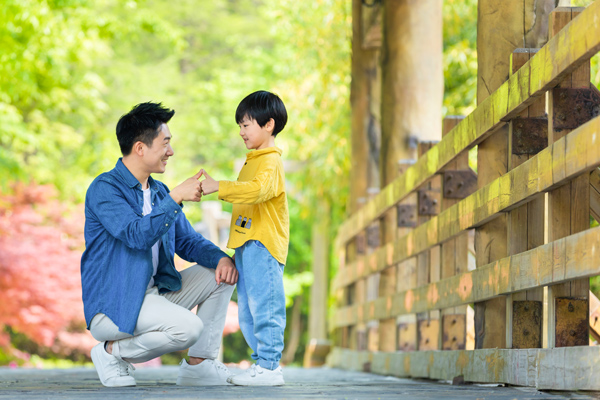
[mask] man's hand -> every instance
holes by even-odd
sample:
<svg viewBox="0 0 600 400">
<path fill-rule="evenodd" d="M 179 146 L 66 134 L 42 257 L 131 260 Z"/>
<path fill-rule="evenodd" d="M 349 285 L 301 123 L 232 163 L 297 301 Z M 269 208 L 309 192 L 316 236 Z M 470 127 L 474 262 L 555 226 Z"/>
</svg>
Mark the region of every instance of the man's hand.
<svg viewBox="0 0 600 400">
<path fill-rule="evenodd" d="M 219 181 L 214 180 L 213 178 L 208 175 L 204 169 L 201 169 L 200 174 L 206 178 L 201 182 L 201 189 L 203 194 L 206 195 L 216 192 L 219 190 Z"/>
<path fill-rule="evenodd" d="M 224 257 L 219 260 L 217 267 L 216 266 L 215 279 L 217 284 L 225 283 L 231 285 L 236 284 L 238 279 L 238 272 L 236 268 L 232 259 L 228 257 Z"/>
<path fill-rule="evenodd" d="M 199 179 L 202 174 L 202 170 L 192 177 L 186 180 L 171 190 L 170 195 L 174 201 L 180 204 L 184 201 L 188 201 L 199 202 L 202 196 L 202 190 L 201 185 Z"/>
</svg>

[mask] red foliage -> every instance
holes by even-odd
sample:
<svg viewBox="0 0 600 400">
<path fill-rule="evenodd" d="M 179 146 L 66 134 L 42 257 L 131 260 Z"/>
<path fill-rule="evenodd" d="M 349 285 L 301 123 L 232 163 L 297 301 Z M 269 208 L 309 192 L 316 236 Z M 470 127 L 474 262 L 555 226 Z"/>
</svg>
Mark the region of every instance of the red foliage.
<svg viewBox="0 0 600 400">
<path fill-rule="evenodd" d="M 71 208 L 57 200 L 56 190 L 52 186 L 27 185 L 15 185 L 10 195 L 0 193 L 0 330 L 9 325 L 13 331 L 25 335 L 39 345 L 50 349 L 53 353 L 66 355 L 75 352 L 88 353 L 95 342 L 85 327 L 81 297 L 80 270 L 80 259 L 84 246 L 83 228 L 84 224 L 83 206 Z M 6 333 L 0 332 L 0 347 L 7 348 L 9 343 Z"/>
</svg>

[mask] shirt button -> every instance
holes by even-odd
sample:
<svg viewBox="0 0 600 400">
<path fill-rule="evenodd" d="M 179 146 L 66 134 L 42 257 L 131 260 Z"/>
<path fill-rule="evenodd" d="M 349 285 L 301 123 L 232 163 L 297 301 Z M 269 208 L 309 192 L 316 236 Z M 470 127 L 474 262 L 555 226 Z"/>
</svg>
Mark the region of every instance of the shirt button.
<svg viewBox="0 0 600 400">
<path fill-rule="evenodd" d="M 175 215 L 178 211 L 176 210 L 174 211 Z"/>
<path fill-rule="evenodd" d="M 165 224 L 165 226 L 169 226 L 169 224 Z"/>
<path fill-rule="evenodd" d="M 151 204 L 154 206 L 154 203 Z"/>
</svg>

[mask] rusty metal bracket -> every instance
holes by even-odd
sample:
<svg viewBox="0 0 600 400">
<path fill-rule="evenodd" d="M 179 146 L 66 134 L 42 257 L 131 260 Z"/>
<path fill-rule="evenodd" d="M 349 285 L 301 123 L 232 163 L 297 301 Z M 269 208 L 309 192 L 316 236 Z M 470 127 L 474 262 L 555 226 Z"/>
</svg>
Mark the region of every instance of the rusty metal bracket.
<svg viewBox="0 0 600 400">
<path fill-rule="evenodd" d="M 418 350 L 437 350 L 439 334 L 439 320 L 435 319 L 425 320 L 418 321 Z"/>
<path fill-rule="evenodd" d="M 416 323 L 408 323 L 404 322 L 398 324 L 398 350 L 405 351 L 416 351 L 417 327 Z"/>
<path fill-rule="evenodd" d="M 367 349 L 367 331 L 365 330 L 357 330 L 357 350 L 360 351 L 366 351 Z"/>
<path fill-rule="evenodd" d="M 512 120 L 512 154 L 517 155 L 535 155 L 548 146 L 548 118 L 516 118 Z"/>
<path fill-rule="evenodd" d="M 379 247 L 380 243 L 380 228 L 378 224 L 377 225 L 373 225 L 368 227 L 367 230 L 367 245 L 372 248 Z"/>
<path fill-rule="evenodd" d="M 589 306 L 588 299 L 582 298 L 555 298 L 555 330 L 555 347 L 585 346 L 589 345 Z"/>
<path fill-rule="evenodd" d="M 443 194 L 445 198 L 460 199 L 465 198 L 474 192 L 477 188 L 477 176 L 474 171 L 470 169 L 464 170 L 447 171 L 443 173 Z"/>
<path fill-rule="evenodd" d="M 442 339 L 442 350 L 464 350 L 466 347 L 466 314 L 454 314 L 452 315 L 446 315 L 442 317 L 442 330 L 443 334 Z"/>
<path fill-rule="evenodd" d="M 417 223 L 417 214 L 416 205 L 412 204 L 413 205 L 397 205 L 397 221 L 398 227 L 416 227 Z"/>
<path fill-rule="evenodd" d="M 541 301 L 513 301 L 512 345 L 512 348 L 516 349 L 529 348 L 542 348 L 542 325 L 543 305 Z"/>
<path fill-rule="evenodd" d="M 552 116 L 554 130 L 570 129 L 574 129 L 592 119 L 600 114 L 600 93 L 596 87 L 592 85 L 589 89 L 585 88 L 574 89 L 568 88 L 557 88 L 553 89 L 553 108 L 555 111 Z"/>
<path fill-rule="evenodd" d="M 356 237 L 355 240 L 356 248 L 356 252 L 359 254 L 365 254 L 367 245 L 366 240 L 366 236 L 364 232 L 360 232 Z"/>
<path fill-rule="evenodd" d="M 418 190 L 418 211 L 419 215 L 437 215 L 439 212 L 439 199 L 440 193 L 435 191 L 427 190 Z"/>
</svg>

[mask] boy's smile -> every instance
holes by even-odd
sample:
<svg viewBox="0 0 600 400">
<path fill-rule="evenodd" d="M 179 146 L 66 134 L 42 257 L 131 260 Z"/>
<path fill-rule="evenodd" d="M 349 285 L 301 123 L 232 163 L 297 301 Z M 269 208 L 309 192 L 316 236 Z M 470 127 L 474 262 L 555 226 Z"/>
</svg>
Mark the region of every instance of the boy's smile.
<svg viewBox="0 0 600 400">
<path fill-rule="evenodd" d="M 273 118 L 271 119 L 262 127 L 253 119 L 249 119 L 246 115 L 239 125 L 240 129 L 240 135 L 244 141 L 247 149 L 254 149 L 258 150 L 274 146 L 274 138 L 272 135 L 274 124 Z"/>
</svg>

